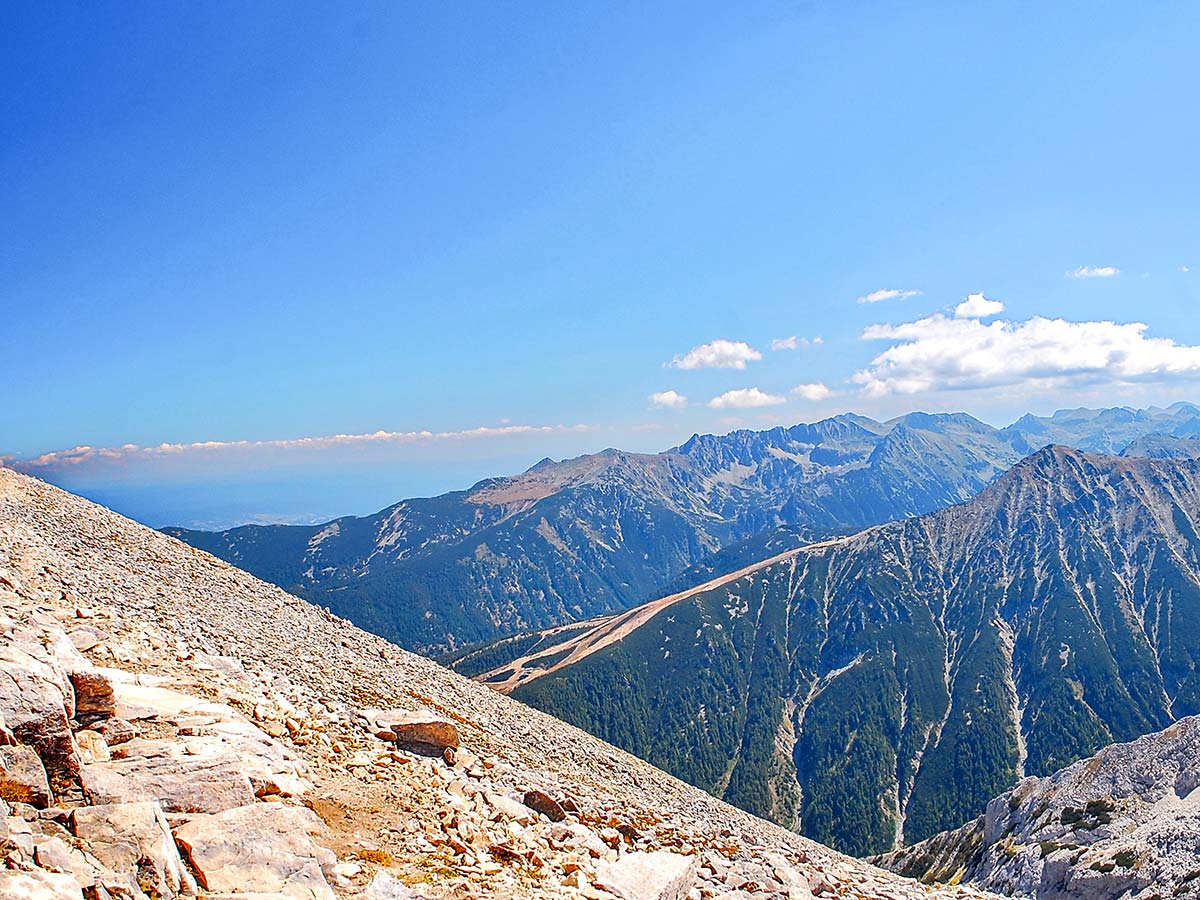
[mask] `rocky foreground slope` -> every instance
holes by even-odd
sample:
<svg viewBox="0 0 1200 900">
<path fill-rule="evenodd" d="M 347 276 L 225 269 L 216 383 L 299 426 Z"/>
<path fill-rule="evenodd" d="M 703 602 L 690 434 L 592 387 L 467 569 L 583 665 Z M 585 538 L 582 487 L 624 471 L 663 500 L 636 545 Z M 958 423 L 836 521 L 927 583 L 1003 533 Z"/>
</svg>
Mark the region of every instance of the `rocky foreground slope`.
<svg viewBox="0 0 1200 900">
<path fill-rule="evenodd" d="M 1188 717 L 1161 731 L 1125 744 L 1114 745 L 1051 776 L 1026 779 L 988 804 L 986 814 L 960 828 L 878 858 L 878 862 L 900 872 L 931 881 L 968 881 L 1003 893 L 1049 900 L 1137 900 L 1200 897 L 1200 718 Z"/>
<path fill-rule="evenodd" d="M 733 809 L 598 740 L 398 648 L 206 554 L 28 477 L 0 468 L 0 890 L 4 898 L 172 898 L 177 896 L 282 898 L 536 897 L 644 898 L 981 897 L 973 888 L 936 891 L 826 849 Z"/>
</svg>

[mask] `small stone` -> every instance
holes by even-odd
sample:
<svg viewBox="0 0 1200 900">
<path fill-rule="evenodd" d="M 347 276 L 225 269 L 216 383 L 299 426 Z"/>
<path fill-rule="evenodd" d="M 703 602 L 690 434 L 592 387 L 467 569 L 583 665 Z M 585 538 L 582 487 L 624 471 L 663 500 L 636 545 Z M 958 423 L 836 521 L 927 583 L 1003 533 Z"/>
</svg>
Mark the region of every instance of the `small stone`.
<svg viewBox="0 0 1200 900">
<path fill-rule="evenodd" d="M 560 822 L 565 819 L 566 814 L 561 805 L 546 793 L 539 790 L 531 790 L 525 792 L 523 799 L 525 805 L 545 816 L 553 822 Z"/>
<path fill-rule="evenodd" d="M 79 748 L 81 761 L 86 764 L 111 761 L 111 756 L 107 742 L 101 734 L 95 731 L 85 729 L 75 733 L 76 742 Z"/>
<path fill-rule="evenodd" d="M 138 730 L 136 726 L 127 720 L 114 716 L 94 723 L 89 726 L 91 730 L 101 735 L 110 748 L 129 741 L 138 736 Z"/>
</svg>

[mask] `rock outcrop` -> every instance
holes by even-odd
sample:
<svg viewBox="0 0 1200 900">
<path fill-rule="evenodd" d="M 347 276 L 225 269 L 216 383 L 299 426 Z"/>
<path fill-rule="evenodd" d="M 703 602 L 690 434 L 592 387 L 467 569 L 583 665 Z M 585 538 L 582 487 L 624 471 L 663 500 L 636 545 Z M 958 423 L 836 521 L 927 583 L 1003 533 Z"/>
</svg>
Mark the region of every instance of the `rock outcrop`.
<svg viewBox="0 0 1200 900">
<path fill-rule="evenodd" d="M 1200 717 L 1188 717 L 1161 731 L 1125 744 L 1114 745 L 1047 778 L 1028 778 L 989 803 L 984 816 L 956 830 L 939 835 L 919 844 L 876 858 L 885 867 L 928 881 L 967 881 L 997 892 L 1042 900 L 1146 900 L 1165 897 L 1200 898 Z"/>
<path fill-rule="evenodd" d="M 33 479 L 0 468 L 0 746 L 5 764 L 0 805 L 0 896 L 76 900 L 171 900 L 176 897 L 407 900 L 411 898 L 665 898 L 758 897 L 764 900 L 807 900 L 808 896 L 857 898 L 982 897 L 973 888 L 937 891 L 846 857 L 740 812 L 585 734 L 411 654 L 196 550 Z"/>
</svg>

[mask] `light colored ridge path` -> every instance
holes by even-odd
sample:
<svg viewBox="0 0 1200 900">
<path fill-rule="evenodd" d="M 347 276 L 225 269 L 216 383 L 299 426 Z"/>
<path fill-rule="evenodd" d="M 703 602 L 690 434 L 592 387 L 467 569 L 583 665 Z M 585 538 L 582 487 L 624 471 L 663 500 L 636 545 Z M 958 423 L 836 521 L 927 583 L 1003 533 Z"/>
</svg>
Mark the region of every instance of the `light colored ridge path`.
<svg viewBox="0 0 1200 900">
<path fill-rule="evenodd" d="M 807 552 L 836 545 L 851 540 L 852 535 L 802 546 L 789 550 L 683 591 L 649 602 L 625 612 L 599 619 L 594 627 L 568 639 L 519 658 L 476 676 L 476 680 L 503 694 L 509 694 L 522 685 L 576 663 L 626 637 L 672 605 L 731 583 L 767 567 Z M 540 633 L 549 636 L 566 629 L 561 626 Z M 538 662 L 556 657 L 562 657 L 549 665 L 542 665 Z"/>
<path fill-rule="evenodd" d="M 393 645 L 205 553 L 44 483 L 0 467 L 0 669 L 44 665 L 11 654 L 20 641 L 51 670 L 64 658 L 74 668 L 98 667 L 122 690 L 134 736 L 106 720 L 96 725 L 77 702 L 96 686 L 85 677 L 72 689 L 57 678 L 43 684 L 73 711 L 53 721 L 59 770 L 52 796 L 0 803 L 0 896 L 53 886 L 47 897 L 81 900 L 76 880 L 95 868 L 70 869 L 70 850 L 93 855 L 101 846 L 83 833 L 78 806 L 100 809 L 102 784 L 75 777 L 63 759 L 107 752 L 90 728 L 103 727 L 114 745 L 104 773 L 136 775 L 129 792 L 166 765 L 179 792 L 192 788 L 193 750 L 261 744 L 286 768 L 273 787 L 254 773 L 229 813 L 195 813 L 182 798 L 168 811 L 160 792 L 139 801 L 169 867 L 172 883 L 137 887 L 145 867 L 109 856 L 112 866 L 127 865 L 121 897 L 217 896 L 253 890 L 253 878 L 223 889 L 200 877 L 206 866 L 230 879 L 244 875 L 221 854 L 241 854 L 252 865 L 263 848 L 281 841 L 280 860 L 296 860 L 288 842 L 309 840 L 281 826 L 283 813 L 308 823 L 319 850 L 305 844 L 310 864 L 267 891 L 275 898 L 397 900 L 493 897 L 511 900 L 745 897 L 750 889 L 758 900 L 961 898 L 989 897 L 972 888 L 930 888 L 856 860 L 739 811 L 594 737 Z M 392 742 L 405 712 L 452 723 L 462 746 L 444 756 L 416 756 Z M 14 718 L 0 728 L 0 753 L 30 758 L 19 742 L 47 737 Z M 232 782 L 242 785 L 244 759 L 221 751 Z M 20 695 L 0 689 L 0 702 L 24 717 Z M 176 870 L 176 843 L 196 883 Z"/>
</svg>

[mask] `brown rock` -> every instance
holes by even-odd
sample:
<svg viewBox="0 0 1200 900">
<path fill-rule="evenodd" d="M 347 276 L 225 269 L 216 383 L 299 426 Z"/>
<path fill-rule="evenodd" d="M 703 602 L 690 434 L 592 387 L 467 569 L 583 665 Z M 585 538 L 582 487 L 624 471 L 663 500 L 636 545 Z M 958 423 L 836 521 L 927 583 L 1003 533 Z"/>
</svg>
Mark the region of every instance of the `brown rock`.
<svg viewBox="0 0 1200 900">
<path fill-rule="evenodd" d="M 566 818 L 566 814 L 561 805 L 546 793 L 539 790 L 531 790 L 524 793 L 523 803 L 527 806 L 545 816 L 553 822 L 559 822 Z"/>
<path fill-rule="evenodd" d="M 103 737 L 110 748 L 131 740 L 139 734 L 137 727 L 127 720 L 113 716 L 91 724 L 90 729 Z"/>
<path fill-rule="evenodd" d="M 116 710 L 116 701 L 112 684 L 108 676 L 98 670 L 83 670 L 70 673 L 70 678 L 75 695 L 76 715 L 83 719 L 89 716 L 111 716 Z"/>
<path fill-rule="evenodd" d="M 441 756 L 447 748 L 459 748 L 460 740 L 456 726 L 450 721 L 424 713 L 397 713 L 388 718 L 385 723 L 387 729 L 396 734 L 396 744 L 402 748 L 425 755 Z"/>
<path fill-rule="evenodd" d="M 50 789 L 46 773 L 40 758 L 32 748 L 22 745 L 0 747 L 0 798 L 8 801 L 26 803 L 42 809 L 48 806 L 50 801 Z"/>
</svg>

